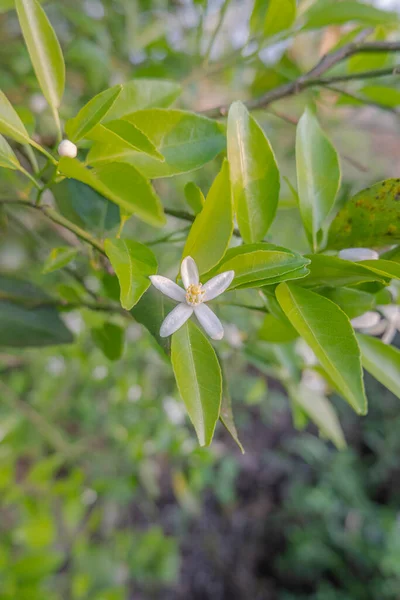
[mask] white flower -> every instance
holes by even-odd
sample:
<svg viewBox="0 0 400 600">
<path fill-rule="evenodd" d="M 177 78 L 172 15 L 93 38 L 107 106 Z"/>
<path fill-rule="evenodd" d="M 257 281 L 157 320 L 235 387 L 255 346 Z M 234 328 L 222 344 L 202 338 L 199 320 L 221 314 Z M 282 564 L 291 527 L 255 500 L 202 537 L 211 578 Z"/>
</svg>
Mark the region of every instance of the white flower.
<svg viewBox="0 0 400 600">
<path fill-rule="evenodd" d="M 161 326 L 160 337 L 168 337 L 178 330 L 190 317 L 194 312 L 199 322 L 209 336 L 215 340 L 223 339 L 224 331 L 219 319 L 205 303 L 215 298 L 224 292 L 230 285 L 234 277 L 234 271 L 227 271 L 216 276 L 203 285 L 199 282 L 199 274 L 195 261 L 188 255 L 181 263 L 181 277 L 185 290 L 169 279 L 158 275 L 150 276 L 152 284 L 165 295 L 179 303 L 166 317 Z"/>
<path fill-rule="evenodd" d="M 60 156 L 64 157 L 75 158 L 77 155 L 77 147 L 74 143 L 69 140 L 66 139 L 62 141 L 61 142 L 58 147 L 58 152 Z"/>
<path fill-rule="evenodd" d="M 350 248 L 346 249 L 340 250 L 339 255 L 338 253 L 339 258 L 354 262 L 366 260 L 375 260 L 379 259 L 379 254 L 375 251 L 368 248 Z"/>
</svg>

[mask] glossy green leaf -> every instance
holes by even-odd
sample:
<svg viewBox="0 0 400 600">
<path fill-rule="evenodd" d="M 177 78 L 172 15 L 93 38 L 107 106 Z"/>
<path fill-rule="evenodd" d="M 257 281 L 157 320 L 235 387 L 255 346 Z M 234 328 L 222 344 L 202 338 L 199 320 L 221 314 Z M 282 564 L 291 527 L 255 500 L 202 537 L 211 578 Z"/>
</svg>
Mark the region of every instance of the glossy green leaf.
<svg viewBox="0 0 400 600">
<path fill-rule="evenodd" d="M 358 334 L 357 337 L 361 352 L 363 367 L 381 383 L 400 399 L 400 350 L 392 346 L 383 343 L 380 339 L 372 337 L 366 335 Z"/>
<path fill-rule="evenodd" d="M 119 360 L 123 354 L 124 346 L 124 329 L 113 323 L 107 322 L 103 324 L 103 326 L 92 330 L 92 339 L 96 345 L 108 359 L 112 361 Z"/>
<path fill-rule="evenodd" d="M 165 177 L 194 170 L 202 166 L 217 156 L 225 147 L 226 143 L 223 126 L 215 121 L 186 111 L 162 109 L 149 109 L 138 111 L 123 117 L 137 127 L 152 143 L 164 157 L 164 162 L 144 154 L 129 150 L 117 159 L 132 164 L 147 178 L 154 178 Z"/>
<path fill-rule="evenodd" d="M 21 144 L 26 144 L 30 142 L 29 134 L 19 116 L 4 93 L 0 89 L 0 133 L 10 137 Z"/>
<path fill-rule="evenodd" d="M 225 160 L 219 173 L 213 183 L 207 196 L 203 209 L 196 218 L 190 230 L 183 252 L 183 258 L 190 255 L 195 261 L 201 275 L 216 265 L 223 257 L 228 247 L 233 231 L 233 212 L 229 165 Z"/>
<path fill-rule="evenodd" d="M 344 0 L 342 1 L 332 0 L 329 2 L 316 2 L 311 7 L 304 15 L 304 29 L 313 29 L 327 26 L 343 24 L 349 22 L 358 22 L 367 25 L 391 24 L 399 19 L 397 13 L 381 10 L 368 4 L 354 0 Z"/>
<path fill-rule="evenodd" d="M 193 182 L 188 182 L 185 186 L 184 191 L 186 200 L 188 204 L 196 216 L 200 213 L 203 208 L 205 201 L 204 195 L 199 187 Z"/>
<path fill-rule="evenodd" d="M 165 224 L 165 218 L 160 200 L 147 180 L 131 165 L 121 163 L 107 164 L 94 170 L 87 169 L 76 159 L 64 157 L 59 160 L 59 169 L 64 175 L 78 180 L 88 185 L 114 202 L 129 214 L 133 214 L 153 226 L 159 227 Z"/>
<path fill-rule="evenodd" d="M 94 165 L 103 162 L 109 162 L 121 159 L 123 160 L 126 154 L 132 152 L 143 152 L 159 160 L 164 161 L 164 157 L 160 153 L 148 137 L 135 126 L 127 120 L 122 119 L 108 122 L 106 125 L 97 125 L 88 135 L 89 138 L 97 142 L 90 151 L 87 157 L 87 162 Z"/>
<path fill-rule="evenodd" d="M 149 332 L 157 344 L 155 347 L 162 350 L 161 355 L 164 357 L 170 353 L 171 338 L 161 338 L 159 334 L 160 328 L 163 321 L 167 315 L 177 304 L 170 300 L 163 294 L 162 294 L 152 286 L 150 287 L 130 312 L 136 321 L 144 326 Z"/>
<path fill-rule="evenodd" d="M 118 225 L 120 221 L 119 210 L 118 206 L 99 193 L 91 187 L 75 179 L 66 179 L 51 188 L 56 200 L 57 206 L 61 213 L 67 218 L 76 224 L 103 237 L 104 232 L 111 230 Z"/>
<path fill-rule="evenodd" d="M 334 256 L 317 254 L 307 256 L 312 262 L 307 266 L 310 272 L 308 276 L 302 280 L 301 285 L 305 287 L 319 287 L 328 286 L 330 287 L 355 285 L 371 281 L 388 282 L 388 278 L 374 272 L 362 264 L 344 260 Z"/>
<path fill-rule="evenodd" d="M 19 162 L 17 158 L 12 149 L 4 137 L 0 134 L 0 167 L 2 167 L 15 170 L 19 168 L 20 166 Z"/>
<path fill-rule="evenodd" d="M 255 244 L 246 244 L 229 249 L 222 260 L 216 267 L 206 274 L 205 280 L 210 278 L 219 273 L 229 270 L 235 270 L 235 277 L 229 289 L 234 289 L 240 287 L 254 287 L 256 282 L 263 282 L 263 286 L 267 280 L 279 277 L 289 272 L 298 270 L 307 265 L 309 261 L 301 255 L 284 248 L 265 243 L 259 243 Z"/>
<path fill-rule="evenodd" d="M 54 107 L 59 107 L 64 92 L 65 76 L 65 66 L 61 48 L 55 33 L 43 9 L 37 0 L 14 0 L 21 28 L 39 84 L 45 97 L 50 105 Z"/>
<path fill-rule="evenodd" d="M 266 37 L 272 36 L 291 27 L 296 17 L 296 0 L 256 0 L 254 6 L 250 20 L 250 30 L 253 35 L 262 34 Z"/>
<path fill-rule="evenodd" d="M 130 310 L 140 299 L 143 294 L 150 285 L 150 281 L 149 276 L 155 274 L 158 268 L 157 261 L 152 251 L 146 246 L 133 240 L 127 239 L 107 239 L 105 242 L 105 250 L 109 259 L 118 278 L 120 286 L 120 301 L 123 308 Z"/>
<path fill-rule="evenodd" d="M 267 314 L 258 332 L 259 339 L 270 343 L 286 343 L 294 340 L 299 336 L 298 332 L 294 328 L 289 321 L 285 322 L 276 318 L 276 317 L 271 314 Z"/>
<path fill-rule="evenodd" d="M 91 99 L 79 112 L 76 116 L 68 121 L 65 126 L 65 130 L 68 137 L 71 141 L 76 142 L 85 137 L 107 114 L 120 94 L 123 86 L 117 85 L 102 92 Z"/>
<path fill-rule="evenodd" d="M 230 108 L 228 118 L 228 157 L 231 171 L 232 189 L 237 220 L 243 240 L 248 243 L 261 241 L 267 232 L 275 216 L 279 197 L 280 184 L 279 171 L 273 151 L 267 138 L 260 126 L 249 113 L 244 105 L 236 101 Z"/>
<path fill-rule="evenodd" d="M 178 83 L 160 79 L 150 79 L 140 78 L 123 84 L 122 92 L 106 117 L 105 121 L 119 119 L 139 110 L 151 108 L 166 108 L 172 104 L 177 97 L 181 94 L 182 88 Z"/>
<path fill-rule="evenodd" d="M 19 348 L 35 346 L 39 347 L 53 345 L 71 343 L 73 338 L 70 332 L 65 326 L 55 308 L 49 305 L 49 297 L 38 288 L 29 283 L 16 279 L 0 276 L 0 328 L 1 332 L 0 341 L 0 346 Z"/>
<path fill-rule="evenodd" d="M 214 350 L 207 338 L 195 324 L 190 320 L 172 336 L 171 359 L 175 377 L 180 394 L 185 403 L 188 414 L 195 428 L 200 445 L 203 446 L 211 443 L 217 421 L 219 417 L 222 397 L 222 376 L 220 366 Z"/>
<path fill-rule="evenodd" d="M 396 246 L 381 254 L 380 255 L 380 259 L 385 260 L 391 261 L 393 262 L 400 263 L 400 246 Z"/>
<path fill-rule="evenodd" d="M 296 156 L 297 178 L 300 213 L 305 227 L 312 239 L 314 250 L 317 246 L 317 235 L 333 207 L 340 184 L 340 168 L 337 152 L 321 128 L 315 115 L 307 108 L 297 125 L 296 144 Z"/>
<path fill-rule="evenodd" d="M 292 284 L 281 283 L 277 288 L 276 296 L 283 310 L 293 326 L 312 349 L 323 367 L 335 382 L 339 391 L 359 415 L 367 412 L 367 400 L 365 396 L 362 373 L 360 353 L 353 329 L 347 316 L 338 306 L 329 300 L 315 293 Z"/>
<path fill-rule="evenodd" d="M 61 247 L 53 248 L 50 253 L 43 266 L 42 273 L 47 274 L 56 270 L 62 268 L 67 265 L 77 256 L 78 252 L 77 248 L 70 247 Z"/>
<path fill-rule="evenodd" d="M 378 183 L 357 193 L 337 214 L 330 227 L 327 247 L 339 249 L 353 247 L 380 247 L 394 244 L 400 241 L 400 179 L 390 179 Z"/>
<path fill-rule="evenodd" d="M 394 261 L 380 259 L 378 260 L 370 260 L 360 261 L 359 264 L 378 274 L 381 278 L 387 278 L 400 279 L 400 264 Z"/>
<path fill-rule="evenodd" d="M 323 436 L 332 441 L 338 449 L 342 449 L 346 447 L 344 435 L 336 412 L 330 401 L 325 397 L 314 392 L 309 391 L 300 387 L 292 388 L 288 390 L 292 401 L 299 405 L 309 418 L 317 425 Z"/>
<path fill-rule="evenodd" d="M 373 309 L 376 306 L 375 295 L 362 290 L 343 287 L 335 287 L 319 290 L 319 293 L 326 297 L 339 306 L 346 314 L 351 319 L 352 319 Z"/>
</svg>

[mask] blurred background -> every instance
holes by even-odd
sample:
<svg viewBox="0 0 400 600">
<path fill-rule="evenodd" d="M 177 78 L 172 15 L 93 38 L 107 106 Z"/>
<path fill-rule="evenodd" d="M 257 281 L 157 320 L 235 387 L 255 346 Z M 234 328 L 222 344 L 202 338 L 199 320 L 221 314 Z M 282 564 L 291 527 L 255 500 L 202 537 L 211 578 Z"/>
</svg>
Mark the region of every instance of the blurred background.
<svg viewBox="0 0 400 600">
<path fill-rule="evenodd" d="M 368 417 L 358 418 L 343 401 L 334 398 L 349 448 L 339 452 L 318 436 L 313 425 L 300 432 L 294 429 L 288 399 L 268 368 L 280 351 L 276 347 L 261 356 L 255 352 L 250 333 L 263 316 L 225 307 L 226 337 L 220 347 L 244 455 L 220 425 L 211 448 L 199 448 L 174 383 L 171 371 L 146 331 L 131 319 L 126 327 L 123 357 L 115 363 L 90 332 L 102 323 L 103 316 L 91 310 L 68 311 L 62 316 L 77 341 L 72 345 L 35 349 L 0 349 L 0 600 L 300 600 L 398 600 L 400 596 L 400 401 L 367 376 Z M 236 99 L 250 100 L 310 69 L 323 53 L 335 47 L 354 27 L 334 26 L 293 36 L 261 49 L 249 39 L 249 18 L 254 4 L 245 0 L 218 1 L 116 0 L 45 1 L 45 8 L 62 44 L 67 66 L 67 89 L 61 112 L 63 121 L 75 114 L 88 99 L 109 86 L 140 77 L 168 79 L 182 83 L 183 93 L 176 106 L 203 112 Z M 396 99 L 376 87 L 386 85 L 382 78 L 377 82 L 352 81 L 337 90 L 315 88 L 256 113 L 275 150 L 283 174 L 294 184 L 294 126 L 309 101 L 317 103 L 319 117 L 342 158 L 344 194 L 351 194 L 373 182 L 400 175 L 399 117 L 400 85 Z M 25 277 L 73 302 L 75 288 L 83 283 L 92 295 L 115 289 L 115 278 L 103 274 L 94 260 L 77 259 L 69 269 L 43 276 L 41 264 L 66 233 L 35 215 L 10 206 L 0 212 L 0 275 Z M 11 0 L 0 0 L 0 87 L 16 107 L 26 126 L 51 147 L 54 142 L 53 121 L 37 85 Z M 283 184 L 279 213 L 269 239 L 300 251 L 307 251 L 290 188 Z M 193 180 L 206 192 L 219 167 L 215 160 L 200 171 L 156 182 L 157 191 L 170 208 L 185 208 L 184 185 Z M 154 244 L 162 274 L 175 276 L 186 231 L 181 221 L 170 220 L 170 231 L 180 230 L 176 244 Z M 396 57 L 382 54 L 372 57 L 357 56 L 337 67 L 335 73 L 350 73 L 392 64 Z M 116 226 L 118 216 L 80 215 L 99 235 Z M 7 197 L 23 185 L 15 171 L 0 171 L 0 197 Z M 155 236 L 150 227 L 129 222 L 125 225 L 131 236 L 145 241 Z M 398 39 L 398 31 L 381 26 L 372 30 L 371 39 Z M 279 362 L 301 369 L 302 356 L 279 356 Z M 382 0 L 374 5 L 400 12 L 400 0 Z M 369 102 L 357 102 L 360 92 Z"/>
</svg>

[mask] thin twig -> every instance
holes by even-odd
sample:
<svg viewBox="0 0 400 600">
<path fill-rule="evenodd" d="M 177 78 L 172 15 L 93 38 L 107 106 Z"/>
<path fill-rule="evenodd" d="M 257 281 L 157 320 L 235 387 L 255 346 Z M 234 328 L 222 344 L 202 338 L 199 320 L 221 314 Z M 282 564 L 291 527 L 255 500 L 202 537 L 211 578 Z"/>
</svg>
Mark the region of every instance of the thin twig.
<svg viewBox="0 0 400 600">
<path fill-rule="evenodd" d="M 211 53 L 216 39 L 219 33 L 223 23 L 225 15 L 230 3 L 230 0 L 225 0 L 220 10 L 219 15 L 218 21 L 215 29 L 210 39 L 209 43 L 205 52 L 202 68 L 206 68 L 208 64 Z"/>
</svg>

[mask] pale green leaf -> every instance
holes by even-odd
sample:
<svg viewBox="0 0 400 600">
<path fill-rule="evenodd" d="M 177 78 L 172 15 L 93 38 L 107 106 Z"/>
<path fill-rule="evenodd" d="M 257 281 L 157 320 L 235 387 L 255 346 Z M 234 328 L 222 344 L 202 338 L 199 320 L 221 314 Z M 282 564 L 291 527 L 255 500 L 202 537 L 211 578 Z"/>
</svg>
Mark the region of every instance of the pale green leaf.
<svg viewBox="0 0 400 600">
<path fill-rule="evenodd" d="M 62 157 L 59 162 L 59 170 L 65 175 L 83 182 L 114 202 L 129 214 L 134 214 L 139 218 L 153 226 L 158 227 L 165 225 L 165 218 L 160 200 L 147 180 L 131 165 L 121 163 L 107 164 L 95 170 L 86 169 L 77 159 Z"/>
<path fill-rule="evenodd" d="M 361 351 L 362 361 L 364 368 L 395 395 L 400 399 L 400 350 L 392 346 L 383 343 L 380 339 L 360 334 L 356 334 Z"/>
<path fill-rule="evenodd" d="M 255 35 L 262 34 L 266 37 L 270 37 L 290 28 L 294 21 L 296 16 L 296 0 L 256 0 L 254 6 L 250 20 L 250 31 Z"/>
<path fill-rule="evenodd" d="M 201 275 L 216 265 L 223 257 L 228 247 L 233 231 L 233 211 L 229 167 L 229 163 L 225 160 L 219 173 L 213 183 L 207 196 L 203 209 L 197 216 L 190 230 L 183 252 L 183 257 L 190 256 L 194 259 Z"/>
<path fill-rule="evenodd" d="M 0 167 L 8 168 L 14 170 L 19 168 L 20 166 L 19 162 L 12 149 L 4 137 L 0 134 Z"/>
<path fill-rule="evenodd" d="M 10 137 L 21 144 L 26 144 L 30 142 L 29 135 L 23 123 L 17 113 L 4 93 L 0 89 L 0 133 L 1 133 Z"/>
<path fill-rule="evenodd" d="M 275 216 L 278 202 L 280 185 L 279 172 L 273 151 L 265 134 L 253 117 L 248 112 L 244 105 L 236 101 L 230 108 L 228 118 L 228 157 L 231 171 L 232 189 L 237 219 L 241 234 L 245 242 L 260 242 L 268 230 Z"/>
<path fill-rule="evenodd" d="M 314 250 L 317 245 L 317 234 L 323 225 L 334 205 L 337 193 L 339 189 L 341 176 L 338 156 L 333 146 L 321 128 L 315 116 L 310 110 L 306 109 L 297 126 L 296 143 L 296 159 L 299 205 L 301 216 L 305 227 L 312 239 Z"/>
<path fill-rule="evenodd" d="M 65 130 L 68 137 L 71 141 L 76 142 L 85 137 L 107 114 L 120 94 L 123 86 L 117 85 L 102 92 L 91 99 L 79 112 L 76 116 L 68 121 L 65 126 Z"/>
<path fill-rule="evenodd" d="M 367 400 L 365 396 L 362 374 L 360 353 L 353 329 L 347 316 L 338 306 L 329 300 L 315 293 L 291 284 L 282 283 L 277 287 L 276 296 L 283 310 L 293 326 L 314 352 L 321 364 L 335 383 L 339 391 L 359 415 L 367 412 Z"/>
<path fill-rule="evenodd" d="M 392 24 L 398 20 L 398 15 L 394 12 L 385 11 L 368 4 L 354 0 L 344 0 L 342 1 L 332 0 L 329 2 L 315 2 L 311 7 L 304 15 L 304 29 L 313 29 L 327 26 L 338 25 L 350 22 L 357 22 L 366 25 Z"/>
<path fill-rule="evenodd" d="M 172 336 L 171 359 L 175 377 L 180 394 L 185 403 L 188 414 L 195 428 L 200 445 L 203 446 L 211 443 L 215 428 L 220 412 L 222 393 L 222 373 L 214 350 L 204 333 L 190 320 Z"/>
<path fill-rule="evenodd" d="M 149 276 L 156 274 L 158 266 L 153 252 L 146 246 L 134 240 L 128 239 L 106 239 L 104 244 L 106 253 L 118 278 L 120 286 L 120 301 L 123 308 L 129 310 L 138 302 L 143 294 L 151 284 Z"/>
<path fill-rule="evenodd" d="M 200 213 L 203 208 L 205 201 L 204 195 L 199 187 L 193 182 L 188 182 L 185 186 L 184 191 L 186 200 L 188 204 L 196 216 Z"/>
<path fill-rule="evenodd" d="M 182 90 L 181 86 L 177 83 L 166 80 L 150 79 L 140 78 L 123 84 L 122 92 L 106 117 L 105 121 L 119 119 L 136 111 L 149 108 L 166 108 L 173 103 L 175 99 L 179 96 Z"/>
<path fill-rule="evenodd" d="M 57 108 L 60 104 L 64 92 L 65 76 L 65 66 L 61 48 L 55 33 L 43 9 L 37 0 L 15 0 L 16 7 L 21 28 L 31 59 L 39 84 L 46 99 L 51 106 Z"/>
<path fill-rule="evenodd" d="M 67 265 L 77 256 L 78 252 L 77 248 L 67 247 L 58 247 L 52 249 L 50 253 L 43 266 L 42 273 L 47 274 L 56 270 L 62 268 Z"/>
<path fill-rule="evenodd" d="M 361 88 L 360 92 L 369 99 L 382 105 L 389 107 L 396 107 L 400 105 L 400 90 L 392 87 L 378 85 L 372 86 L 365 86 Z"/>
</svg>

